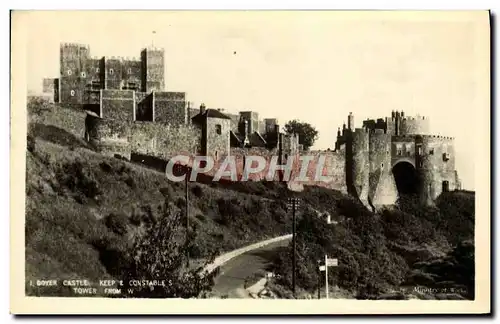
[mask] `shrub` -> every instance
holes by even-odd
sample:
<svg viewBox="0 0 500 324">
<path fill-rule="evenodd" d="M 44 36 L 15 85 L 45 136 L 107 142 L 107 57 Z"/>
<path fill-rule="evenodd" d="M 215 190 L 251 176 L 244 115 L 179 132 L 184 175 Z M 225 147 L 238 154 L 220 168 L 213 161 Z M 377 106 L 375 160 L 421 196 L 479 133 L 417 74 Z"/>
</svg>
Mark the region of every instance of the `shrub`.
<svg viewBox="0 0 500 324">
<path fill-rule="evenodd" d="M 184 233 L 181 214 L 165 204 L 158 222 L 147 228 L 147 233 L 137 238 L 130 252 L 133 261 L 127 272 L 128 277 L 134 279 L 157 280 L 161 278 L 167 285 L 153 288 L 135 289 L 132 297 L 161 298 L 183 298 L 202 297 L 212 289 L 214 273 L 203 276 L 201 269 L 189 270 L 184 267 L 185 261 L 186 249 L 196 252 L 193 246 L 185 246 L 184 241 Z M 190 242 L 195 240 L 191 237 Z"/>
<path fill-rule="evenodd" d="M 27 150 L 32 153 L 34 153 L 36 145 L 36 142 L 34 137 L 30 134 L 28 134 L 27 137 Z"/>
<path fill-rule="evenodd" d="M 110 230 L 119 235 L 123 235 L 127 233 L 128 228 L 129 218 L 124 214 L 120 213 L 116 214 L 117 213 L 110 213 L 104 220 L 106 225 Z"/>
<path fill-rule="evenodd" d="M 39 116 L 45 113 L 51 111 L 53 106 L 47 99 L 40 97 L 31 97 L 28 99 L 27 108 L 28 114 L 36 116 Z"/>
<path fill-rule="evenodd" d="M 202 198 L 203 196 L 203 189 L 198 185 L 194 185 L 191 190 L 194 196 L 198 198 Z"/>
<path fill-rule="evenodd" d="M 135 180 L 130 176 L 128 176 L 124 181 L 131 189 L 135 189 L 137 186 Z"/>
</svg>

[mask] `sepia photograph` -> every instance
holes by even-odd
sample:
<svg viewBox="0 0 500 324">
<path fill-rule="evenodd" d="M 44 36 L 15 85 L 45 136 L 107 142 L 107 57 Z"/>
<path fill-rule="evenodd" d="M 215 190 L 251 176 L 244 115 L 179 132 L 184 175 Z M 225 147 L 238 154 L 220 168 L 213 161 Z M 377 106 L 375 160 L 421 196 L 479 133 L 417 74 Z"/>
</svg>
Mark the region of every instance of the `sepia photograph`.
<svg viewBox="0 0 500 324">
<path fill-rule="evenodd" d="M 169 313 L 349 314 L 376 313 L 490 313 L 490 12 L 482 11 L 12 11 L 12 68 L 11 151 L 12 177 L 19 176 L 12 188 L 11 312 L 60 312 Z"/>
</svg>

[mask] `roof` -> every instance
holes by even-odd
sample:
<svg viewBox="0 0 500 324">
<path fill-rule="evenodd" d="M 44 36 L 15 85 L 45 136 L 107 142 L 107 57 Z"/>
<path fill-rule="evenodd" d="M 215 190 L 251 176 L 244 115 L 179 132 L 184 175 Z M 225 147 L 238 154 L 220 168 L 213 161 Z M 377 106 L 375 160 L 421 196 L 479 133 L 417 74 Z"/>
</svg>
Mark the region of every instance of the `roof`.
<svg viewBox="0 0 500 324">
<path fill-rule="evenodd" d="M 223 113 L 215 109 L 206 109 L 205 112 L 201 113 L 198 114 L 193 117 L 192 116 L 192 121 L 199 122 L 197 121 L 201 121 L 207 118 L 213 118 L 226 119 L 231 120 L 231 118 Z"/>
</svg>

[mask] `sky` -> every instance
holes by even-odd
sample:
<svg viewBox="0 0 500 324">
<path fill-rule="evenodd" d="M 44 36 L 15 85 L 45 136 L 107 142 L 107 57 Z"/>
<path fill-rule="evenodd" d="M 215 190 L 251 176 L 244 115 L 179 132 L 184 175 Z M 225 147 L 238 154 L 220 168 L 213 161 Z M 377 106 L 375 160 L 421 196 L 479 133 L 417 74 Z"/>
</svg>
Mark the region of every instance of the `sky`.
<svg viewBox="0 0 500 324">
<path fill-rule="evenodd" d="M 257 111 L 260 118 L 278 118 L 281 125 L 294 118 L 312 124 L 320 133 L 314 149 L 333 148 L 337 130 L 346 120 L 350 111 L 355 115 L 355 127 L 361 127 L 363 119 L 389 117 L 392 110 L 404 111 L 406 116 L 422 115 L 430 119 L 431 131 L 437 135 L 455 136 L 456 166 L 465 189 L 474 189 L 474 160 L 470 150 L 481 138 L 476 130 L 480 122 L 477 111 L 484 93 L 484 80 L 478 72 L 484 67 L 484 43 L 480 43 L 481 25 L 464 13 L 445 14 L 431 13 L 415 14 L 364 12 L 156 12 L 25 12 L 29 17 L 27 55 L 28 91 L 41 91 L 43 77 L 57 77 L 59 70 L 59 45 L 62 41 L 89 44 L 92 56 L 139 56 L 141 48 L 152 45 L 164 48 L 166 67 L 166 91 L 184 91 L 196 108 L 202 103 L 211 108 L 224 108 L 226 112 Z"/>
</svg>

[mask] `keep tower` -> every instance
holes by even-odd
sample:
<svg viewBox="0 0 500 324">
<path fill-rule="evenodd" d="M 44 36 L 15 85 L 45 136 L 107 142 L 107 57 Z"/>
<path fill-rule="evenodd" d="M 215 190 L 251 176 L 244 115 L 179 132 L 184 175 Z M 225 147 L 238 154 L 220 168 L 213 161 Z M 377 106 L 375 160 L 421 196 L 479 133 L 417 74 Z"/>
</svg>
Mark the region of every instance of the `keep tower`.
<svg viewBox="0 0 500 324">
<path fill-rule="evenodd" d="M 73 104 L 78 104 L 82 103 L 85 86 L 87 82 L 87 63 L 88 65 L 90 51 L 88 45 L 64 43 L 60 47 L 60 68 L 59 101 L 61 102 Z"/>
<path fill-rule="evenodd" d="M 165 69 L 164 58 L 164 49 L 152 47 L 144 48 L 141 52 L 142 74 L 141 78 L 142 87 L 142 91 L 147 93 L 155 91 L 164 91 L 165 87 L 165 77 L 164 73 Z"/>
</svg>

